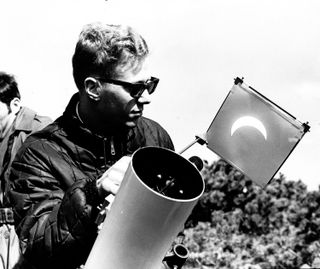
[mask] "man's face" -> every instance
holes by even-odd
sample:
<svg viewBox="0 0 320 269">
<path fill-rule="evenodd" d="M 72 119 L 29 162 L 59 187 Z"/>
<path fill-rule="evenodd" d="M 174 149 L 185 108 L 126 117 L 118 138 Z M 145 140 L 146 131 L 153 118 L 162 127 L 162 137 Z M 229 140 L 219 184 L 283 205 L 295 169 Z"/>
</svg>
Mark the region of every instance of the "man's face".
<svg viewBox="0 0 320 269">
<path fill-rule="evenodd" d="M 9 108 L 6 103 L 5 103 L 1 101 L 0 102 L 0 129 L 4 124 L 2 123 L 5 123 L 10 113 Z"/>
<path fill-rule="evenodd" d="M 148 97 L 148 92 L 144 91 L 143 95 L 138 98 L 133 98 L 130 94 L 130 87 L 128 88 L 124 86 L 107 83 L 100 81 L 101 85 L 100 92 L 100 99 L 97 104 L 97 107 L 101 124 L 107 128 L 113 127 L 127 127 L 131 128 L 135 126 L 138 119 L 142 116 L 144 105 L 151 103 Z M 145 65 L 140 65 L 129 69 L 119 72 L 116 78 L 118 80 L 132 83 L 143 82 L 151 77 L 150 76 Z"/>
</svg>

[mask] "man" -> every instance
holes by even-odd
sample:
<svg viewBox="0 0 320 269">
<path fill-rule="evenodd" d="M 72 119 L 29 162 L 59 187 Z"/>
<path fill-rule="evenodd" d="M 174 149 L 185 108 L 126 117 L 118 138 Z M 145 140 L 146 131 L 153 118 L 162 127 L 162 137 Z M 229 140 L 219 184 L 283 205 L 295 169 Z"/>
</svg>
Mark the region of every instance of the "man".
<svg viewBox="0 0 320 269">
<path fill-rule="evenodd" d="M 95 222 L 98 212 L 97 207 L 107 194 L 116 194 L 120 183 L 109 177 L 105 171 L 123 156 L 129 156 L 140 147 L 149 146 L 156 146 L 174 149 L 172 142 L 168 134 L 159 124 L 142 116 L 144 105 L 149 104 L 148 95 L 154 91 L 159 80 L 149 75 L 145 63 L 148 53 L 148 48 L 144 39 L 130 27 L 95 23 L 84 26 L 76 46 L 72 61 L 74 79 L 79 91 L 71 99 L 63 115 L 42 131 L 28 138 L 15 159 L 10 179 L 12 184 L 11 195 L 16 217 L 17 229 L 22 245 L 23 257 L 16 268 L 62 268 L 74 269 L 84 264 L 97 236 L 97 226 Z"/>
<path fill-rule="evenodd" d="M 21 98 L 17 83 L 13 76 L 3 72 L 0 72 L 0 258 L 1 256 L 0 268 L 12 268 L 19 255 L 18 240 L 15 233 L 13 225 L 13 215 L 8 198 L 7 192 L 8 190 L 8 177 L 11 165 L 12 162 L 18 150 L 28 135 L 41 129 L 51 122 L 50 118 L 40 116 L 30 109 L 26 107 L 21 107 L 20 100 Z"/>
</svg>

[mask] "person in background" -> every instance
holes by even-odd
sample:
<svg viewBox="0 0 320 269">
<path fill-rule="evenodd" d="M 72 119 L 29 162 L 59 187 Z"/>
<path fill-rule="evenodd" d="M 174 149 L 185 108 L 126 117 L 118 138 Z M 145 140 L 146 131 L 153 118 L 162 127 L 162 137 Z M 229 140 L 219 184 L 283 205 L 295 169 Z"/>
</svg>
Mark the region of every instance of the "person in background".
<svg viewBox="0 0 320 269">
<path fill-rule="evenodd" d="M 155 146 L 174 150 L 172 140 L 166 131 L 156 122 L 143 116 L 144 106 L 150 103 L 149 96 L 155 89 L 160 79 L 150 76 L 146 63 L 149 52 L 147 44 L 141 35 L 130 27 L 97 23 L 85 25 L 80 34 L 72 60 L 73 68 L 73 75 L 78 92 L 73 95 L 62 116 L 40 132 L 29 137 L 19 152 L 12 166 L 10 195 L 14 208 L 17 232 L 21 241 L 23 255 L 15 268 L 61 269 L 65 268 L 74 269 L 84 264 L 91 250 L 97 235 L 97 226 L 95 221 L 99 212 L 97 208 L 108 194 L 116 194 L 122 179 L 116 180 L 108 176 L 107 169 L 124 156 L 129 156 L 140 147 Z"/>
<path fill-rule="evenodd" d="M 0 259 L 0 268 L 8 269 L 13 267 L 19 256 L 19 248 L 18 239 L 15 232 L 13 224 L 14 223 L 11 205 L 8 199 L 8 180 L 11 164 L 18 150 L 28 135 L 43 128 L 47 125 L 52 122 L 50 118 L 37 115 L 37 113 L 26 107 L 22 107 L 20 102 L 21 98 L 17 83 L 13 76 L 4 72 L 0 72 Z"/>
</svg>

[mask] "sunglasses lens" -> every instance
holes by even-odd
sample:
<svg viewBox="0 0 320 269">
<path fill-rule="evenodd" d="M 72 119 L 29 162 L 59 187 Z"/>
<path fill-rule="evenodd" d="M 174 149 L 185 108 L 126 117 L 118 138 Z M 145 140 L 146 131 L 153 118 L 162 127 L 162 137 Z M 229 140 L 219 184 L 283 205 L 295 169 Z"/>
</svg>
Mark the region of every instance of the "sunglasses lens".
<svg viewBox="0 0 320 269">
<path fill-rule="evenodd" d="M 155 89 L 154 84 L 153 82 L 149 82 L 147 85 L 147 90 L 149 94 L 152 94 L 153 93 Z"/>
<path fill-rule="evenodd" d="M 155 78 L 152 78 L 150 79 L 146 82 L 147 86 L 148 93 L 151 94 L 155 91 L 156 88 L 159 81 L 159 80 Z"/>
<path fill-rule="evenodd" d="M 159 80 L 160 79 L 153 78 L 152 76 L 152 78 L 143 83 L 132 84 L 132 86 L 130 90 L 130 93 L 133 98 L 140 98 L 144 91 L 147 90 L 149 94 L 152 94 L 154 92 Z"/>
<path fill-rule="evenodd" d="M 141 85 L 135 84 L 130 90 L 130 95 L 134 98 L 139 98 L 142 94 L 145 89 L 145 86 L 140 84 Z"/>
</svg>

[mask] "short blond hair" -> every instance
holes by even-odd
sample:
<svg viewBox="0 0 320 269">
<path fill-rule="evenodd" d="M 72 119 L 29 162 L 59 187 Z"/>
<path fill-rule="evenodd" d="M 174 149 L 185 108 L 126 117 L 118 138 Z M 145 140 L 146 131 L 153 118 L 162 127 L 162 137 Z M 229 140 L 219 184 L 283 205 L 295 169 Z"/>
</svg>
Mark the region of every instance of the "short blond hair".
<svg viewBox="0 0 320 269">
<path fill-rule="evenodd" d="M 136 62 L 141 63 L 149 53 L 149 50 L 146 42 L 141 35 L 128 26 L 116 25 L 111 25 L 99 23 L 93 23 L 91 24 L 85 25 L 80 34 L 72 60 L 73 68 L 73 74 L 75 82 L 79 90 L 83 89 L 84 81 L 88 76 L 97 75 L 112 78 L 115 76 L 116 69 L 119 65 L 128 64 Z"/>
</svg>

